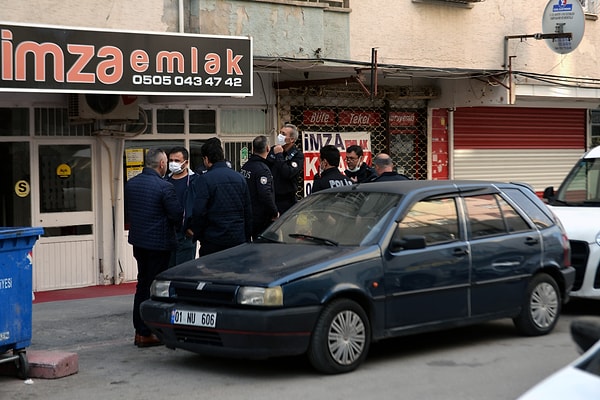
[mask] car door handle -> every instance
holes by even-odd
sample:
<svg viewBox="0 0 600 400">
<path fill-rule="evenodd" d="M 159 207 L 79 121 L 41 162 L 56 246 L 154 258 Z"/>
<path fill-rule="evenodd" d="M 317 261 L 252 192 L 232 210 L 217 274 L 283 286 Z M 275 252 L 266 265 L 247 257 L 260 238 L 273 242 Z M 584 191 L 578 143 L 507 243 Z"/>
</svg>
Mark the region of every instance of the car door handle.
<svg viewBox="0 0 600 400">
<path fill-rule="evenodd" d="M 504 262 L 496 262 L 492 263 L 492 267 L 497 268 L 509 268 L 519 266 L 521 263 L 517 261 L 512 262 L 510 261 L 506 261 Z"/>
<path fill-rule="evenodd" d="M 525 240 L 525 244 L 530 246 L 535 245 L 539 243 L 539 240 L 531 237 L 529 237 Z"/>
<path fill-rule="evenodd" d="M 467 255 L 468 255 L 468 250 L 466 249 L 461 248 L 457 248 L 456 250 L 455 248 L 452 254 L 456 257 L 461 257 Z"/>
</svg>

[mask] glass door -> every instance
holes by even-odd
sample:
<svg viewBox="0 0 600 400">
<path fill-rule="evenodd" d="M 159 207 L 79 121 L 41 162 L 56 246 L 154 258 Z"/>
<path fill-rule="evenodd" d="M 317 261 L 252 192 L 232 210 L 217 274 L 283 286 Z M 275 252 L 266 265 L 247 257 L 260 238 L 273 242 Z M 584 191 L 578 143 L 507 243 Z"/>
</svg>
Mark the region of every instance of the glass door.
<svg viewBox="0 0 600 400">
<path fill-rule="evenodd" d="M 96 283 L 95 240 L 95 223 L 93 183 L 93 143 L 69 144 L 38 144 L 37 151 L 38 188 L 35 192 L 37 209 L 34 225 L 43 226 L 45 233 L 36 254 L 37 263 L 34 274 L 34 284 L 37 290 L 86 286 Z"/>
</svg>

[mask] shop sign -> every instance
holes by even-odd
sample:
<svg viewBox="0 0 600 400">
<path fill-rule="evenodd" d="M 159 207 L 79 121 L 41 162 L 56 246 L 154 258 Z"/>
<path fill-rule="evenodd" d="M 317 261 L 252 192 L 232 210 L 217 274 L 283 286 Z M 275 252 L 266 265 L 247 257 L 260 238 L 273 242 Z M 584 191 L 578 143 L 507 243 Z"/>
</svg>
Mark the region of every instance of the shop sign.
<svg viewBox="0 0 600 400">
<path fill-rule="evenodd" d="M 39 25 L 6 24 L 0 22 L 0 91 L 18 92 L 93 93 L 228 96 L 252 95 L 252 40 L 248 37 L 238 37 L 128 31 L 95 30 Z"/>
<path fill-rule="evenodd" d="M 303 114 L 303 124 L 309 126 L 330 126 L 335 125 L 335 118 L 336 114 L 335 111 L 327 110 L 305 110 Z"/>
<path fill-rule="evenodd" d="M 405 127 L 410 126 L 408 127 L 416 126 L 417 118 L 417 112 L 390 112 L 389 117 L 389 123 L 391 127 Z"/>
<path fill-rule="evenodd" d="M 341 111 L 339 114 L 339 126 L 376 126 L 380 125 L 380 113 L 375 111 Z"/>
</svg>

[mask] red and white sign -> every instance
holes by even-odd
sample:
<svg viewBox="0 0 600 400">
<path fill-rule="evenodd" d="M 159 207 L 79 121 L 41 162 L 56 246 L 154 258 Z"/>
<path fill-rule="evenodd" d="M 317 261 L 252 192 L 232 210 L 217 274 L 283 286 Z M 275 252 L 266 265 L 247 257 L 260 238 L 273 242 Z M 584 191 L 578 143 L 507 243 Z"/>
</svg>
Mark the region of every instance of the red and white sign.
<svg viewBox="0 0 600 400">
<path fill-rule="evenodd" d="M 303 114 L 303 124 L 307 126 L 316 126 L 314 125 L 323 126 L 335 125 L 336 112 L 332 110 L 305 110 Z"/>
<path fill-rule="evenodd" d="M 339 126 L 377 126 L 381 124 L 381 113 L 374 111 L 340 111 L 339 116 Z"/>
<path fill-rule="evenodd" d="M 399 127 L 416 126 L 417 122 L 417 118 L 418 116 L 416 112 L 390 112 L 389 117 L 389 121 L 390 127 Z"/>
<path fill-rule="evenodd" d="M 304 183 L 305 195 L 309 195 L 312 191 L 312 187 L 315 175 L 319 172 L 319 159 L 320 149 L 326 145 L 335 145 L 340 151 L 340 162 L 339 169 L 342 173 L 347 169 L 346 159 L 346 149 L 352 145 L 359 145 L 363 150 L 363 158 L 362 162 L 366 162 L 370 166 L 372 155 L 370 137 L 370 132 L 303 132 L 304 171 Z"/>
</svg>

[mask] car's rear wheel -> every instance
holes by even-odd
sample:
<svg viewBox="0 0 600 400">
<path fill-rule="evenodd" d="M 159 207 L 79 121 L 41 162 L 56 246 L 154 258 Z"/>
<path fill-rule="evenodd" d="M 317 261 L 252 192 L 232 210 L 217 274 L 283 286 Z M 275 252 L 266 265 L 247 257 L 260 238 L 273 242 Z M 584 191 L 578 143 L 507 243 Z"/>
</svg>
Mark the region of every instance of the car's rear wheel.
<svg viewBox="0 0 600 400">
<path fill-rule="evenodd" d="M 513 321 L 518 331 L 522 334 L 529 336 L 543 335 L 552 331 L 558 320 L 561 309 L 561 295 L 556 282 L 549 274 L 541 273 L 534 276 L 528 285 L 527 294 L 523 304 L 521 312 Z"/>
<path fill-rule="evenodd" d="M 348 372 L 353 371 L 363 362 L 367 355 L 371 339 L 370 324 L 366 313 L 360 305 L 350 299 L 340 299 L 334 301 L 326 306 L 316 324 L 308 351 L 308 357 L 313 367 L 321 372 L 330 374 Z"/>
</svg>

